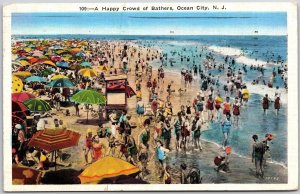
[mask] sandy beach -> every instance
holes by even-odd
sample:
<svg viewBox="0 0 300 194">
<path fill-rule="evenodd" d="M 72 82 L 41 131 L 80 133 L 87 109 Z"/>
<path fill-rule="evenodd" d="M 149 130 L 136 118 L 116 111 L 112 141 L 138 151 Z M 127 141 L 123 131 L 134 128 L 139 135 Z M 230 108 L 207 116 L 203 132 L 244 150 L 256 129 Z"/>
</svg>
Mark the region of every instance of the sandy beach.
<svg viewBox="0 0 300 194">
<path fill-rule="evenodd" d="M 180 183 L 180 164 L 185 163 L 189 165 L 196 165 L 200 168 L 203 183 L 287 183 L 287 167 L 268 161 L 265 170 L 265 178 L 260 178 L 256 177 L 255 172 L 255 167 L 251 160 L 251 152 L 244 156 L 233 152 L 230 156 L 230 173 L 220 173 L 215 170 L 214 158 L 224 152 L 220 142 L 215 143 L 201 138 L 203 149 L 202 151 L 193 150 L 192 140 L 188 140 L 186 152 L 175 150 L 175 135 L 172 128 L 172 135 L 170 145 L 171 150 L 167 155 L 166 162 L 171 169 L 172 183 L 176 184 Z M 112 56 L 107 55 L 112 51 L 115 53 L 121 53 L 125 45 L 130 45 L 128 51 L 129 56 L 128 61 L 128 70 L 127 77 L 128 85 L 135 91 L 137 91 L 136 82 L 136 64 L 142 65 L 136 61 L 147 61 L 147 65 L 152 66 L 152 75 L 151 79 L 158 77 L 159 71 L 155 64 L 160 63 L 159 57 L 162 56 L 164 51 L 158 47 L 147 47 L 136 44 L 136 42 L 113 40 L 105 47 L 106 53 L 104 56 L 107 60 L 106 66 L 111 69 L 105 73 L 105 76 L 112 74 L 121 72 L 123 59 L 117 54 L 113 55 L 115 61 L 112 61 Z M 78 145 L 74 147 L 63 149 L 63 152 L 70 154 L 70 158 L 66 161 L 71 166 L 65 167 L 58 166 L 57 169 L 69 169 L 82 170 L 86 168 L 84 152 L 86 136 L 89 130 L 95 136 L 99 129 L 97 125 L 97 118 L 91 118 L 88 123 L 85 123 L 86 115 L 84 104 L 79 104 L 79 117 L 75 116 L 76 114 L 74 106 L 70 105 L 66 107 L 61 107 L 59 111 L 54 108 L 50 111 L 52 118 L 46 118 L 48 123 L 52 123 L 55 118 L 63 121 L 66 128 L 81 134 Z M 171 116 L 172 120 L 176 120 L 176 114 L 181 111 L 181 106 L 190 105 L 200 91 L 201 85 L 201 79 L 199 75 L 195 76 L 189 87 L 185 87 L 185 82 L 181 74 L 180 68 L 171 71 L 165 70 L 165 76 L 162 82 L 158 83 L 159 88 L 157 89 L 158 97 L 158 101 L 165 103 L 168 95 L 167 88 L 170 83 L 172 90 L 170 97 L 172 104 L 173 115 Z M 131 115 L 130 123 L 137 126 L 131 130 L 131 136 L 138 142 L 140 132 L 144 129 L 143 123 L 147 116 L 138 116 L 136 110 L 137 96 L 127 98 L 128 115 Z M 258 61 L 240 56 L 239 51 L 231 48 L 208 47 L 208 51 L 202 52 L 203 55 L 211 50 L 216 53 L 229 56 L 235 58 L 236 62 L 241 64 L 252 65 L 262 64 L 262 61 Z M 149 175 L 143 177 L 144 180 L 150 183 L 163 184 L 164 180 L 159 177 L 157 160 L 153 159 L 148 162 Z M 147 84 L 147 76 L 144 70 L 142 72 L 141 91 L 142 101 L 146 107 L 149 103 L 149 99 L 150 93 Z M 257 85 L 251 85 L 245 81 L 251 93 L 262 95 L 266 93 L 275 94 L 275 88 L 267 88 L 267 86 Z M 208 112 L 205 107 L 201 117 L 204 121 L 201 127 L 204 133 L 210 133 L 211 128 L 211 124 L 208 117 Z M 154 153 L 156 144 L 153 138 L 155 129 L 159 123 L 153 121 L 150 125 L 150 151 Z M 100 138 L 100 142 L 107 148 L 103 156 L 108 155 L 109 145 L 106 138 Z M 283 104 L 287 103 L 287 94 L 283 88 L 279 88 L 282 93 L 281 100 Z M 104 128 L 111 128 L 111 122 L 105 121 L 103 125 Z M 201 92 L 205 97 L 207 102 L 209 90 Z M 91 67 L 95 71 L 99 71 L 99 64 Z M 70 113 L 69 117 L 65 115 L 67 109 Z M 119 151 L 117 151 L 114 157 L 120 156 Z M 20 56 L 14 55 L 13 59 L 16 60 Z M 116 135 L 116 139 L 121 139 L 120 135 Z M 138 166 L 142 171 L 142 166 L 138 162 Z M 96 110 L 97 106 L 93 104 L 93 108 Z M 49 124 L 46 128 L 50 128 L 53 126 Z M 42 94 L 39 98 L 45 98 Z M 94 42 L 88 44 L 97 44 Z M 206 59 L 201 58 L 204 62 Z M 178 91 L 182 88 L 182 92 Z"/>
</svg>

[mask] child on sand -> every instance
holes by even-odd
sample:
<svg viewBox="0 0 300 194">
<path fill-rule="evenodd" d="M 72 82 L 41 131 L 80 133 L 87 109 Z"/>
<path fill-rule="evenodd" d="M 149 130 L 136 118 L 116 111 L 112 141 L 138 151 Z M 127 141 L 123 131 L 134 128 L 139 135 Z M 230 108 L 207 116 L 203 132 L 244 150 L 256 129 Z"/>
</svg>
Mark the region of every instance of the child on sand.
<svg viewBox="0 0 300 194">
<path fill-rule="evenodd" d="M 215 156 L 214 162 L 217 167 L 215 170 L 218 172 L 227 173 L 231 172 L 229 168 L 229 157 L 231 153 L 232 149 L 230 147 L 226 147 L 225 152 L 223 154 L 216 157 Z"/>
</svg>

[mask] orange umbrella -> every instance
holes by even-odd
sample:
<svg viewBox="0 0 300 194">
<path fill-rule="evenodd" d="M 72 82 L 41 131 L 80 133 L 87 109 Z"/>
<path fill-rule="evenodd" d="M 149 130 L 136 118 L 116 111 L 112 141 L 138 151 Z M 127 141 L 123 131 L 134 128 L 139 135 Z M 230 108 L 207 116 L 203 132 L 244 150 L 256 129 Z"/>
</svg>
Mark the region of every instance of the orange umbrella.
<svg viewBox="0 0 300 194">
<path fill-rule="evenodd" d="M 38 61 L 40 60 L 37 58 L 31 58 L 27 61 L 32 64 L 39 62 Z"/>
<path fill-rule="evenodd" d="M 117 158 L 108 156 L 98 160 L 85 169 L 80 175 L 79 177 L 81 181 L 81 183 L 96 183 L 105 178 L 118 177 L 116 176 L 124 175 L 128 175 L 135 174 L 140 172 L 139 168 L 119 158 Z"/>
</svg>

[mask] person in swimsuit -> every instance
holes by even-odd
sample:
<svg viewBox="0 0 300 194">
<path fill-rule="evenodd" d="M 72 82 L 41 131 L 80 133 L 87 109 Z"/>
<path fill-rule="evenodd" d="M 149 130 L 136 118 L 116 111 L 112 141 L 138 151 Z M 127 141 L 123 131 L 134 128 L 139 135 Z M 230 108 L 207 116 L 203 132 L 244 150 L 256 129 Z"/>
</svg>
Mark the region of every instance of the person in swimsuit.
<svg viewBox="0 0 300 194">
<path fill-rule="evenodd" d="M 178 112 L 177 117 L 174 122 L 173 127 L 174 125 L 174 130 L 176 138 L 175 144 L 176 148 L 176 150 L 177 152 L 180 148 L 179 139 L 180 141 L 181 127 L 182 129 L 183 120 L 180 112 Z"/>
<path fill-rule="evenodd" d="M 276 93 L 275 95 L 274 106 L 276 114 L 277 117 L 279 112 L 280 106 L 280 98 L 278 94 Z"/>
<path fill-rule="evenodd" d="M 181 132 L 182 139 L 180 145 L 181 149 L 183 146 L 184 151 L 186 151 L 187 144 L 187 140 L 190 135 L 190 127 L 189 120 L 188 116 L 186 116 L 184 121 L 182 125 Z"/>
<path fill-rule="evenodd" d="M 91 153 L 91 157 L 94 158 L 93 155 L 93 135 L 91 129 L 88 129 L 88 133 L 86 137 L 85 144 L 84 152 L 85 160 L 85 165 L 88 165 L 89 164 L 88 159 L 88 154 Z"/>
<path fill-rule="evenodd" d="M 222 144 L 224 150 L 227 145 L 228 143 L 228 138 L 231 128 L 231 118 L 230 114 L 226 114 L 226 118 L 225 119 L 222 123 L 222 128 L 223 138 L 223 142 Z"/>
<path fill-rule="evenodd" d="M 240 112 L 240 106 L 241 106 L 238 100 L 238 98 L 235 98 L 235 101 L 233 105 L 233 112 L 232 110 L 234 120 L 234 124 L 236 127 L 237 128 L 238 128 L 238 124 Z"/>
<path fill-rule="evenodd" d="M 228 97 L 226 97 L 226 100 L 223 104 L 223 113 L 226 117 L 227 114 L 231 114 L 231 107 L 230 98 Z"/>
<path fill-rule="evenodd" d="M 220 117 L 221 112 L 220 114 L 221 102 L 222 104 L 223 100 L 220 96 L 220 94 L 217 94 L 216 98 L 215 99 L 215 104 L 216 114 L 217 116 L 216 117 L 217 121 L 219 121 L 221 116 Z"/>
<path fill-rule="evenodd" d="M 269 104 L 271 100 L 268 96 L 268 94 L 265 94 L 265 96 L 262 100 L 262 107 L 264 111 L 264 114 L 267 115 L 267 111 L 269 108 Z"/>
<path fill-rule="evenodd" d="M 212 95 L 209 95 L 209 97 L 206 103 L 206 108 L 208 111 L 208 119 L 209 121 L 213 121 L 214 113 L 213 115 L 214 107 L 214 102 L 212 98 Z"/>
</svg>

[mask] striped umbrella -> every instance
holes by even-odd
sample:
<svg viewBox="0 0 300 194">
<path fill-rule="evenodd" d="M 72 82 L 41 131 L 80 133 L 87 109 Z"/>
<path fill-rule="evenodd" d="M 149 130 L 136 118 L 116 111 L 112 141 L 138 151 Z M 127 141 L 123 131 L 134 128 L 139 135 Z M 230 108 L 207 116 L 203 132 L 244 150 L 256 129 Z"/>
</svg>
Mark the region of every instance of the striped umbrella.
<svg viewBox="0 0 300 194">
<path fill-rule="evenodd" d="M 62 129 L 47 129 L 39 131 L 38 132 L 34 134 L 30 141 L 29 140 L 28 146 L 32 147 L 36 147 L 49 152 L 56 151 L 56 150 L 70 147 L 75 146 L 77 145 L 80 137 L 80 134 L 76 132 L 70 130 Z"/>
<path fill-rule="evenodd" d="M 51 110 L 51 108 L 49 104 L 45 101 L 41 99 L 28 99 L 23 102 L 23 103 L 30 111 L 35 112 L 46 112 Z"/>
<path fill-rule="evenodd" d="M 78 142 L 80 138 L 80 134 L 76 132 L 70 130 L 62 129 L 44 129 L 46 130 L 37 131 L 39 132 L 35 133 L 31 139 L 28 144 L 29 147 L 36 147 L 49 152 L 54 152 L 55 164 L 56 162 L 56 154 L 57 150 L 65 148 L 72 147 L 78 145 Z M 56 167 L 55 165 L 55 169 L 56 171 Z"/>
</svg>

